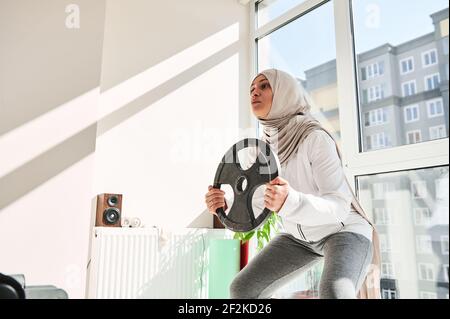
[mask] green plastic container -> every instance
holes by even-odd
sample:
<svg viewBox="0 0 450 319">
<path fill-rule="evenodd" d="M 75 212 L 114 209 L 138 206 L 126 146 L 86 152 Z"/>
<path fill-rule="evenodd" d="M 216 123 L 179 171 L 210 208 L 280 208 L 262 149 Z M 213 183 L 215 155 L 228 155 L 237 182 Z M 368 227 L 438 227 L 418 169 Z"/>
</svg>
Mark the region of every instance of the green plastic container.
<svg viewBox="0 0 450 319">
<path fill-rule="evenodd" d="M 233 239 L 214 239 L 210 241 L 209 256 L 208 290 L 208 298 L 213 299 L 225 299 L 230 298 L 229 288 L 232 281 L 236 275 L 240 270 L 240 241 Z"/>
</svg>

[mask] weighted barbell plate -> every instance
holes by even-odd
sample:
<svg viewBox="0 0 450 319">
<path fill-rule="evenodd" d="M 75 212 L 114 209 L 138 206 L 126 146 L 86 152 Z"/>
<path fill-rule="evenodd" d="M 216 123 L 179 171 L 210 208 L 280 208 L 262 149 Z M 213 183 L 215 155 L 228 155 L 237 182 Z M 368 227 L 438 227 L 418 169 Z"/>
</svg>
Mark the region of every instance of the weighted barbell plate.
<svg viewBox="0 0 450 319">
<path fill-rule="evenodd" d="M 261 140 L 254 138 L 248 138 L 242 140 L 235 144 L 226 152 L 217 169 L 213 187 L 220 189 L 221 185 L 227 184 L 231 186 L 234 194 L 234 200 L 228 216 L 221 207 L 216 210 L 219 219 L 226 228 L 236 232 L 247 232 L 255 229 L 261 225 L 270 215 L 271 211 L 266 208 L 256 217 L 252 206 L 252 201 L 254 193 L 259 186 L 269 182 L 278 176 L 280 169 L 279 160 L 268 144 Z M 256 148 L 255 162 L 247 169 L 243 169 L 238 156 L 238 152 L 249 147 Z M 246 187 L 242 187 L 244 182 L 246 182 Z"/>
</svg>

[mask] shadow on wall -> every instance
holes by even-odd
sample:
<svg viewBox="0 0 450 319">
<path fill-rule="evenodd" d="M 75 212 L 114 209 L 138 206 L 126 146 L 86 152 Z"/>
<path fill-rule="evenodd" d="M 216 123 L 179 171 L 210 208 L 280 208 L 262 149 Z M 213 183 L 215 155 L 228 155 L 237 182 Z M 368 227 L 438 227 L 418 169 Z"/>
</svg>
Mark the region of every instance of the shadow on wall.
<svg viewBox="0 0 450 319">
<path fill-rule="evenodd" d="M 4 176 L 0 178 L 0 188 L 2 192 L 0 199 L 0 211 L 26 194 L 95 151 L 95 131 L 99 137 L 109 130 L 151 105 L 171 92 L 191 81 L 238 52 L 238 44 L 234 43 L 216 54 L 207 58 L 199 63 L 150 91 L 137 98 L 114 112 L 98 120 L 98 122 L 91 125 L 64 141 L 41 154 Z M 96 124 L 99 123 L 98 130 Z"/>
</svg>

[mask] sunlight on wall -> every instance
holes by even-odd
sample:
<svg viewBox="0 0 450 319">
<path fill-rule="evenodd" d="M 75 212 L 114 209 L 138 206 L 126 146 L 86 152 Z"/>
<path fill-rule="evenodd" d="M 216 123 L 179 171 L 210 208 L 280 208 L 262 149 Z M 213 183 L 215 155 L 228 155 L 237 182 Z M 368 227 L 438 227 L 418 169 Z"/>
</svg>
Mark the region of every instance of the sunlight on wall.
<svg viewBox="0 0 450 319">
<path fill-rule="evenodd" d="M 204 210 L 203 192 L 213 180 L 216 168 L 225 151 L 231 146 L 230 142 L 236 140 L 238 134 L 239 82 L 239 55 L 235 54 L 184 85 L 174 89 L 169 94 L 147 107 L 136 116 L 129 118 L 97 138 L 96 159 L 96 173 L 95 192 L 115 192 L 124 194 L 123 211 L 124 216 L 139 216 L 145 226 L 158 225 L 177 227 L 186 226 Z M 214 138 L 218 143 L 207 143 Z M 205 185 L 198 186 L 203 179 Z"/>
<path fill-rule="evenodd" d="M 24 124 L 5 134 L 0 137 L 0 149 L 9 150 L 0 156 L 0 178 L 53 147 L 57 145 L 96 122 L 95 114 L 92 110 L 96 109 L 99 93 L 98 87 Z"/>
<path fill-rule="evenodd" d="M 239 28 L 237 22 L 224 29 L 167 59 L 160 63 L 129 79 L 112 88 L 101 93 L 101 105 L 99 113 L 99 119 L 113 112 L 139 97 L 178 75 L 184 71 L 226 48 L 239 40 Z"/>
</svg>

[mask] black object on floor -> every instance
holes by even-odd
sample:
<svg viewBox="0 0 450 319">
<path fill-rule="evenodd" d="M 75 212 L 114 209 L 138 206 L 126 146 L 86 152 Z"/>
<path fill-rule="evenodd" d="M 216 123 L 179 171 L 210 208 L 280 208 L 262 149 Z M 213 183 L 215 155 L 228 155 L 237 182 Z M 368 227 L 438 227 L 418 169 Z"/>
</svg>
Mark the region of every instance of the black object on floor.
<svg viewBox="0 0 450 319">
<path fill-rule="evenodd" d="M 11 275 L 7 275 L 0 273 L 0 299 L 68 299 L 68 293 L 62 289 L 56 287 L 52 285 L 41 285 L 25 286 L 25 277 L 23 274 Z"/>
</svg>

